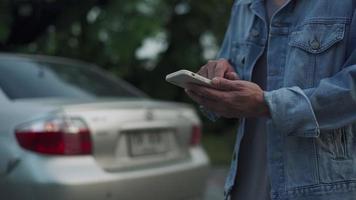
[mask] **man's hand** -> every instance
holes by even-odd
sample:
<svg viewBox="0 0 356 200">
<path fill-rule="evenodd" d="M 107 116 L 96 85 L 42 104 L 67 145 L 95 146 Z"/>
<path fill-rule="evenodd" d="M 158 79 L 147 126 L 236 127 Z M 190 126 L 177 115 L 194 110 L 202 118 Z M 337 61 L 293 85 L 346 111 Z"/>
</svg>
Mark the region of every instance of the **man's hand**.
<svg viewBox="0 0 356 200">
<path fill-rule="evenodd" d="M 269 111 L 268 107 L 265 102 L 263 96 L 263 90 L 256 84 L 251 82 L 240 80 L 230 80 L 223 78 L 214 78 L 212 82 L 214 89 L 206 87 L 193 84 L 190 84 L 188 88 L 186 89 L 186 93 L 195 101 L 199 104 L 210 110 L 223 117 L 229 118 L 252 117 L 267 116 L 269 115 Z"/>
<path fill-rule="evenodd" d="M 212 78 L 218 77 L 225 78 L 231 80 L 235 80 L 239 79 L 238 75 L 236 73 L 233 68 L 230 64 L 226 59 L 221 59 L 219 60 L 215 60 L 209 61 L 206 65 L 202 66 L 198 72 L 196 72 L 200 75 L 209 79 L 214 79 Z"/>
</svg>

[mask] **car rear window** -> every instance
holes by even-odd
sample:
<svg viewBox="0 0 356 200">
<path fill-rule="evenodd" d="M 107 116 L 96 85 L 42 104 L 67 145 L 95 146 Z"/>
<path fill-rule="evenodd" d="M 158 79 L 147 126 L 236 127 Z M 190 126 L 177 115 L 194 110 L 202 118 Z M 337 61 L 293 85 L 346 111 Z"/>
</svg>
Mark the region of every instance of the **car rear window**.
<svg viewBox="0 0 356 200">
<path fill-rule="evenodd" d="M 58 97 L 90 98 L 101 97 L 138 97 L 138 91 L 119 79 L 116 79 L 103 73 L 94 67 L 90 66 L 68 63 L 57 63 L 30 61 L 23 60 L 0 60 L 0 86 L 4 93 L 11 99 L 39 98 Z"/>
</svg>

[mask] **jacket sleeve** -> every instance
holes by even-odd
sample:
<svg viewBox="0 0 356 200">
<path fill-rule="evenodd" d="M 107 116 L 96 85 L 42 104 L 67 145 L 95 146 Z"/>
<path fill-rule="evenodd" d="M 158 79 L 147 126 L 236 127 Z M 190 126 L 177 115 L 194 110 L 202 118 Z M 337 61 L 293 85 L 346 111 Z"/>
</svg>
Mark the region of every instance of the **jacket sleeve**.
<svg viewBox="0 0 356 200">
<path fill-rule="evenodd" d="M 264 98 L 270 109 L 272 123 L 274 127 L 286 134 L 304 137 L 318 137 L 321 130 L 330 130 L 340 128 L 349 124 L 356 122 L 356 31 L 351 31 L 351 37 L 349 41 L 352 45 L 349 56 L 341 71 L 329 78 L 322 79 L 317 87 L 304 90 L 298 87 L 283 88 L 264 93 Z M 351 26 L 356 26 L 356 12 L 354 12 L 353 23 Z M 355 27 L 351 29 L 356 29 Z"/>
<path fill-rule="evenodd" d="M 231 30 L 230 26 L 231 28 L 231 23 L 229 23 L 229 25 L 225 34 L 225 36 L 219 51 L 217 57 L 217 59 L 229 59 L 230 54 L 229 50 L 231 49 L 230 44 L 231 46 L 231 39 L 230 34 L 231 36 L 231 31 L 229 30 Z"/>
</svg>

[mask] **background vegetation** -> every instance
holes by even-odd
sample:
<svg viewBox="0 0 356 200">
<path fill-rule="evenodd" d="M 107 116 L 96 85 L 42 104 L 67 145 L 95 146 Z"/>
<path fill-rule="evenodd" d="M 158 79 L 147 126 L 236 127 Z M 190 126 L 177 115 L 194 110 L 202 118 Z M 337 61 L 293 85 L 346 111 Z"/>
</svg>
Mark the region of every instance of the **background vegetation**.
<svg viewBox="0 0 356 200">
<path fill-rule="evenodd" d="M 0 0 L 0 50 L 5 52 L 30 53 L 70 57 L 95 63 L 136 86 L 154 98 L 175 101 L 190 102 L 182 90 L 165 82 L 164 78 L 166 74 L 184 68 L 196 71 L 209 59 L 213 59 L 216 55 L 227 25 L 231 7 L 233 0 Z M 214 153 L 214 148 L 225 149 L 230 152 L 232 144 L 226 147 L 225 143 L 211 143 L 219 140 L 220 135 L 231 130 L 234 121 L 220 120 L 217 124 L 205 123 L 205 131 L 211 133 L 218 133 L 214 136 L 206 137 L 205 141 L 209 145 L 208 150 Z M 234 141 L 230 136 L 222 141 Z"/>
</svg>

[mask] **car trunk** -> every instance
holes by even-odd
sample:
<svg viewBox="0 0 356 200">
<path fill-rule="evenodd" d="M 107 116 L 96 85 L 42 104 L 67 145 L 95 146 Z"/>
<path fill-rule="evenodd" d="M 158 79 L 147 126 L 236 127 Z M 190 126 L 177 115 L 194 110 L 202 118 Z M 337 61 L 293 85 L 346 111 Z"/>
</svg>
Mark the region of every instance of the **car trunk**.
<svg viewBox="0 0 356 200">
<path fill-rule="evenodd" d="M 73 117 L 79 117 L 85 120 L 90 130 L 93 144 L 93 155 L 100 166 L 107 171 L 112 171 L 131 170 L 153 166 L 162 165 L 179 162 L 189 159 L 189 150 L 192 127 L 199 124 L 199 120 L 189 107 L 179 104 L 166 103 L 149 101 L 112 101 L 108 102 L 99 102 L 72 104 L 64 105 L 63 110 L 66 115 Z"/>
</svg>

